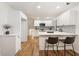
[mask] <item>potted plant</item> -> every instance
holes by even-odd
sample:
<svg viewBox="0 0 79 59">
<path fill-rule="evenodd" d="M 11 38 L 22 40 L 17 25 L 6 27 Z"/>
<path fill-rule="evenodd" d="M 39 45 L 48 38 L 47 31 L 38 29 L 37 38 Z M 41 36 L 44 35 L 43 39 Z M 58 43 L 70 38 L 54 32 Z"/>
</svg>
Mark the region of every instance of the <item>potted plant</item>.
<svg viewBox="0 0 79 59">
<path fill-rule="evenodd" d="M 3 25 L 3 28 L 6 30 L 5 33 L 7 35 L 11 34 L 10 33 L 9 28 L 10 30 L 11 26 L 12 25 L 7 24 Z"/>
</svg>

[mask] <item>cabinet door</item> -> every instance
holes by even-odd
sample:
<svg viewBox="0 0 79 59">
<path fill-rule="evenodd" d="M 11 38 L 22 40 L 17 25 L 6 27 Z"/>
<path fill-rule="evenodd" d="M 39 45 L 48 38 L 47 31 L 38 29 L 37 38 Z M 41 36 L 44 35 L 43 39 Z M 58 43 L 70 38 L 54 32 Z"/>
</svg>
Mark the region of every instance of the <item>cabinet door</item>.
<svg viewBox="0 0 79 59">
<path fill-rule="evenodd" d="M 70 24 L 72 25 L 76 25 L 77 16 L 77 12 L 72 10 L 71 9 L 70 16 Z"/>
<path fill-rule="evenodd" d="M 54 23 L 53 20 L 48 20 L 46 21 L 45 22 L 46 26 L 54 26 L 55 21 Z"/>
<path fill-rule="evenodd" d="M 70 11 L 68 11 L 59 16 L 57 21 L 59 26 L 66 25 L 71 25 L 70 22 Z"/>
<path fill-rule="evenodd" d="M 63 21 L 62 16 L 61 14 L 57 19 L 57 26 L 59 26 L 63 25 Z"/>
<path fill-rule="evenodd" d="M 39 26 L 40 21 L 35 20 L 34 22 L 34 26 Z"/>
<path fill-rule="evenodd" d="M 35 20 L 34 22 L 34 26 L 39 26 L 40 23 L 45 23 L 45 26 L 54 26 L 54 23 L 56 23 L 52 20 Z"/>
<path fill-rule="evenodd" d="M 57 18 L 57 24 L 58 26 L 65 25 L 75 25 L 76 23 L 76 16 L 77 16 L 75 11 L 69 10 L 71 11 L 68 11 L 64 13 Z"/>
<path fill-rule="evenodd" d="M 0 48 L 1 52 L 0 50 L 1 55 L 5 56 L 9 56 L 13 55 L 11 56 L 15 55 L 16 49 L 15 51 L 16 47 L 16 44 L 15 46 L 16 42 L 15 43 L 16 38 L 14 37 L 4 36 L 0 36 Z"/>
<path fill-rule="evenodd" d="M 63 20 L 62 25 L 71 25 L 70 22 L 70 12 L 68 11 L 63 14 L 62 15 L 62 22 Z"/>
</svg>

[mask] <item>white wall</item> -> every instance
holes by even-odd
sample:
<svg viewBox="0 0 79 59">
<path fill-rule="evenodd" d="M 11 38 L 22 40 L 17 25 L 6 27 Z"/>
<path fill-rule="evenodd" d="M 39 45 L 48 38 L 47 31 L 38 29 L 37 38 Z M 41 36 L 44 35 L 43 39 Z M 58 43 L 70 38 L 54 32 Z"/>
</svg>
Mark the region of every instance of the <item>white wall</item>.
<svg viewBox="0 0 79 59">
<path fill-rule="evenodd" d="M 20 11 L 17 10 L 12 8 L 8 5 L 6 3 L 2 3 L 1 1 L 0 6 L 0 34 L 3 35 L 4 33 L 3 27 L 1 27 L 5 24 L 10 24 L 12 26 L 10 31 L 11 33 L 9 34 L 13 34 L 15 35 L 19 38 L 18 39 L 15 43 L 18 47 L 16 47 L 17 52 L 21 47 L 21 18 Z M 16 40 L 16 39 L 15 38 L 15 40 Z M 17 42 L 17 43 L 16 44 L 16 42 Z M 6 49 L 7 49 L 7 48 L 6 47 Z"/>
<path fill-rule="evenodd" d="M 21 11 L 20 12 L 21 18 L 22 18 L 26 20 L 27 20 L 27 16 Z"/>
<path fill-rule="evenodd" d="M 8 13 L 8 18 L 7 23 L 11 25 L 12 26 L 11 30 L 11 34 L 15 34 L 19 36 L 20 39 L 21 37 L 21 17 L 19 11 L 14 9 L 10 9 Z"/>
<path fill-rule="evenodd" d="M 8 6 L 4 3 L 0 3 L 0 34 L 4 33 L 3 32 L 2 27 L 2 25 L 7 23 L 8 17 L 7 18 L 8 14 Z"/>
<path fill-rule="evenodd" d="M 20 14 L 18 10 L 16 10 L 7 5 L 6 3 L 2 3 L 2 2 L 0 3 L 0 34 L 3 34 L 3 27 L 2 27 L 4 24 L 10 24 L 12 26 L 11 34 L 17 34 L 18 33 L 19 34 L 21 32 L 20 27 L 21 27 L 21 17 Z M 19 32 L 19 33 L 18 32 Z"/>
</svg>

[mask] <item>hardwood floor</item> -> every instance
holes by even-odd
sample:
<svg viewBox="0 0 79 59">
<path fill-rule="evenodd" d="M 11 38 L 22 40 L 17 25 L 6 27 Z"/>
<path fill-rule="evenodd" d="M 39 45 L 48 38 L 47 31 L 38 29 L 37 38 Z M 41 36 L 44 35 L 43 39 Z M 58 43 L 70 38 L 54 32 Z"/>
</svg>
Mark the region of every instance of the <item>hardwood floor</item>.
<svg viewBox="0 0 79 59">
<path fill-rule="evenodd" d="M 38 41 L 35 37 L 35 39 L 32 39 L 30 36 L 28 40 L 27 41 L 27 42 L 22 43 L 21 48 L 22 48 L 20 52 L 19 50 L 16 54 L 16 56 L 38 56 L 39 54 L 39 52 Z"/>
<path fill-rule="evenodd" d="M 57 51 L 48 50 L 48 54 L 47 52 L 48 55 L 45 54 L 45 50 L 40 50 L 39 52 L 39 56 L 64 56 L 64 50 L 59 50 L 59 55 L 57 55 Z M 66 55 L 67 56 L 74 56 L 74 52 L 71 50 L 67 50 Z M 78 56 L 79 54 L 75 53 L 75 56 Z"/>
<path fill-rule="evenodd" d="M 36 38 L 32 39 L 32 37 L 29 37 L 28 41 L 27 39 L 27 42 L 22 43 L 22 48 L 21 46 L 22 49 L 16 53 L 16 56 L 46 56 L 45 52 L 43 51 L 45 50 L 40 50 L 39 52 L 39 44 L 38 46 L 39 41 L 38 38 Z M 50 50 L 48 52 L 48 56 L 55 56 L 57 55 L 53 52 L 55 51 Z M 74 53 L 72 50 L 68 50 L 66 51 L 70 53 L 66 53 L 67 56 L 73 56 L 73 52 Z M 64 51 L 63 50 L 59 50 L 59 56 L 63 56 L 64 54 L 63 55 Z M 79 54 L 75 53 L 77 57 Z"/>
</svg>

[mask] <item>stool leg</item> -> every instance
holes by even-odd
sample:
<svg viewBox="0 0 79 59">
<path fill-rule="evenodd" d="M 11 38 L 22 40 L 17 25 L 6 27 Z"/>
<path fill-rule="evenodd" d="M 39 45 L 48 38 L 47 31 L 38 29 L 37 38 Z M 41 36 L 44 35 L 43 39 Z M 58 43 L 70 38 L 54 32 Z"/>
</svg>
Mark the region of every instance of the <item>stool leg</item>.
<svg viewBox="0 0 79 59">
<path fill-rule="evenodd" d="M 44 51 L 45 49 L 44 53 L 46 56 L 46 43 L 45 41 L 45 46 Z"/>
<path fill-rule="evenodd" d="M 59 55 L 58 46 L 56 43 L 57 49 L 57 55 Z"/>
<path fill-rule="evenodd" d="M 47 55 L 48 57 L 48 53 L 49 45 L 48 43 L 47 50 Z"/>
<path fill-rule="evenodd" d="M 73 53 L 74 51 L 74 55 L 75 57 L 75 53 L 73 44 L 72 43 Z"/>
<path fill-rule="evenodd" d="M 53 47 L 53 52 L 57 55 L 56 51 L 54 49 L 54 43 L 52 47 Z M 57 45 L 56 46 L 57 48 Z"/>
<path fill-rule="evenodd" d="M 52 43 L 52 48 L 53 48 L 52 52 L 54 53 L 54 45 Z"/>
<path fill-rule="evenodd" d="M 64 57 L 66 54 L 66 44 L 64 44 Z"/>
</svg>

